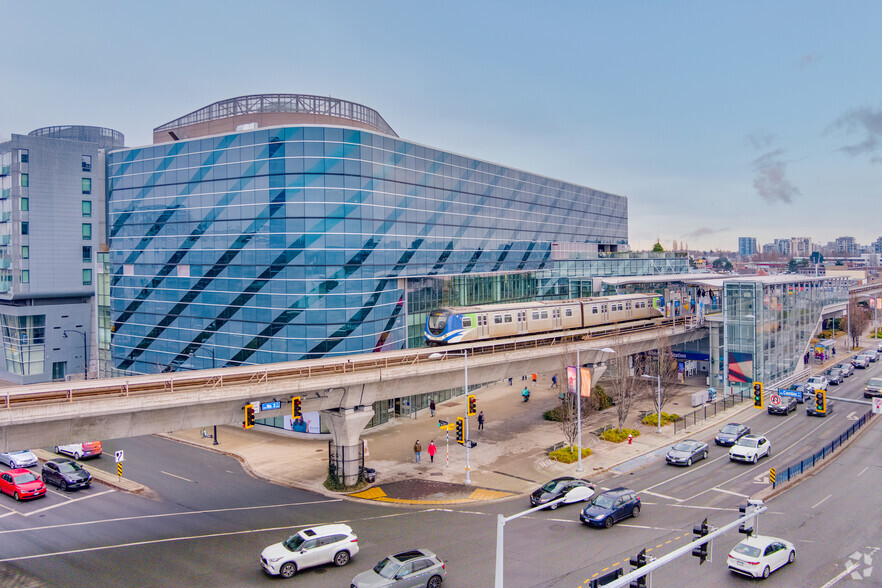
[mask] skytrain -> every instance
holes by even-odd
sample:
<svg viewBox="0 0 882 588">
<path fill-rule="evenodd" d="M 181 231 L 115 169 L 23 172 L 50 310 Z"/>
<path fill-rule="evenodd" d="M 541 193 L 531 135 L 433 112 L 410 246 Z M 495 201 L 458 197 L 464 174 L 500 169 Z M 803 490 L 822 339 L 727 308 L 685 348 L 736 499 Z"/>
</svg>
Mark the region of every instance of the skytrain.
<svg viewBox="0 0 882 588">
<path fill-rule="evenodd" d="M 429 313 L 424 331 L 426 341 L 429 346 L 489 340 L 499 338 L 567 330 L 664 316 L 664 296 L 652 294 L 626 294 L 613 296 L 538 302 L 510 303 L 442 308 Z"/>
</svg>

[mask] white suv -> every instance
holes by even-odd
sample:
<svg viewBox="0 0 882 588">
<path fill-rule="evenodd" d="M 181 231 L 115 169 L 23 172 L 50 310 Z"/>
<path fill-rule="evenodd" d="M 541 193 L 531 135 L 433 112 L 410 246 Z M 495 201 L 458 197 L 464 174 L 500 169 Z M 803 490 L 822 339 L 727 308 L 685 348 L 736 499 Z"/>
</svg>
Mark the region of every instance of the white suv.
<svg viewBox="0 0 882 588">
<path fill-rule="evenodd" d="M 822 375 L 813 376 L 808 379 L 806 385 L 806 389 L 813 392 L 817 390 L 827 390 L 828 386 L 828 381 L 826 377 Z"/>
<path fill-rule="evenodd" d="M 332 524 L 305 529 L 293 535 L 286 540 L 272 545 L 263 550 L 260 559 L 263 570 L 272 575 L 280 575 L 285 578 L 291 578 L 299 570 L 332 562 L 338 566 L 346 565 L 359 550 L 357 537 L 348 525 L 340 524 Z"/>
<path fill-rule="evenodd" d="M 730 448 L 729 453 L 729 457 L 731 461 L 743 461 L 751 463 L 755 463 L 762 457 L 771 455 L 771 445 L 766 437 L 759 435 L 745 435 L 737 441 L 735 445 Z"/>
</svg>

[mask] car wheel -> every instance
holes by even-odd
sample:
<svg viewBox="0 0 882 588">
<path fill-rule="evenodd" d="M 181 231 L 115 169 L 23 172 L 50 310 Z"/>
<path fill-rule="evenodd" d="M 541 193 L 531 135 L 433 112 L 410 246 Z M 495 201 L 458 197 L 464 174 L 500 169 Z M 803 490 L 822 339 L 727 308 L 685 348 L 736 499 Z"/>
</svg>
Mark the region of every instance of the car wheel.
<svg viewBox="0 0 882 588">
<path fill-rule="evenodd" d="M 45 473 L 41 474 L 41 478 L 44 484 L 49 484 L 49 481 L 47 476 L 46 476 Z"/>
<path fill-rule="evenodd" d="M 613 526 L 614 522 L 613 518 L 614 517 L 610 516 L 605 519 L 604 523 L 604 527 L 606 528 L 610 528 Z"/>
<path fill-rule="evenodd" d="M 13 496 L 14 500 L 19 501 L 20 501 L 20 497 L 17 491 L 13 493 Z"/>
<path fill-rule="evenodd" d="M 788 562 L 792 564 L 795 561 L 796 555 L 794 550 L 792 550 L 789 555 Z"/>
<path fill-rule="evenodd" d="M 83 455 L 79 452 L 75 452 L 74 454 L 74 458 L 77 460 L 81 460 L 82 456 Z"/>
<path fill-rule="evenodd" d="M 692 458 L 690 457 L 687 461 L 686 466 L 687 464 L 687 467 L 692 465 Z"/>
<path fill-rule="evenodd" d="M 708 455 L 708 451 L 705 450 L 703 454 L 703 459 L 707 459 Z"/>
<path fill-rule="evenodd" d="M 766 456 L 771 456 L 771 447 L 769 447 L 766 453 Z"/>
<path fill-rule="evenodd" d="M 280 571 L 280 575 L 284 578 L 290 578 L 295 575 L 297 570 L 296 565 L 292 562 L 287 562 L 281 566 Z"/>
<path fill-rule="evenodd" d="M 766 566 L 763 571 L 762 577 L 764 578 L 768 578 L 770 574 L 770 570 L 769 566 Z"/>
<path fill-rule="evenodd" d="M 66 481 L 64 480 L 63 479 L 60 483 L 60 487 L 62 491 L 67 491 L 68 489 L 68 485 Z"/>
<path fill-rule="evenodd" d="M 436 575 L 431 577 L 427 585 L 427 588 L 438 588 L 440 587 L 442 582 L 442 578 Z"/>
<path fill-rule="evenodd" d="M 759 458 L 758 455 L 754 454 L 752 458 L 752 463 L 756 464 L 757 463 Z"/>
<path fill-rule="evenodd" d="M 639 506 L 635 506 L 632 510 L 632 517 L 636 518 L 639 517 L 640 513 L 640 508 Z"/>
<path fill-rule="evenodd" d="M 560 503 L 555 503 L 551 505 L 550 505 L 549 509 L 552 510 L 556 510 L 558 507 Z"/>
<path fill-rule="evenodd" d="M 54 453 L 61 454 L 61 453 L 58 446 L 55 446 L 53 450 Z"/>
<path fill-rule="evenodd" d="M 349 563 L 350 559 L 350 555 L 348 551 L 342 550 L 335 555 L 334 560 L 334 564 L 340 567 L 344 566 Z"/>
</svg>

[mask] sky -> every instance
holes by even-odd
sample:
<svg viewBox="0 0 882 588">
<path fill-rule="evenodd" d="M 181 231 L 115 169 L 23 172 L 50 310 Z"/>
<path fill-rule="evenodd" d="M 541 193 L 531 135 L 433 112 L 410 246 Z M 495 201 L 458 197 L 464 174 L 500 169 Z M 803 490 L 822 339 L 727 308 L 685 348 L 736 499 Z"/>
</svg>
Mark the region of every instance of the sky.
<svg viewBox="0 0 882 588">
<path fill-rule="evenodd" d="M 127 146 L 150 144 L 153 128 L 216 101 L 255 93 L 296 93 L 324 95 L 360 103 L 377 110 L 401 138 L 628 197 L 630 247 L 647 250 L 658 238 L 667 249 L 676 241 L 698 250 L 736 250 L 738 236 L 756 237 L 759 243 L 802 235 L 822 244 L 847 235 L 866 245 L 882 234 L 882 33 L 882 2 L 857 0 L 844 3 L 814 1 L 571 1 L 322 2 L 201 0 L 128 2 L 97 0 L 89 2 L 0 0 L 0 139 L 56 124 L 98 125 L 124 132 Z"/>
</svg>

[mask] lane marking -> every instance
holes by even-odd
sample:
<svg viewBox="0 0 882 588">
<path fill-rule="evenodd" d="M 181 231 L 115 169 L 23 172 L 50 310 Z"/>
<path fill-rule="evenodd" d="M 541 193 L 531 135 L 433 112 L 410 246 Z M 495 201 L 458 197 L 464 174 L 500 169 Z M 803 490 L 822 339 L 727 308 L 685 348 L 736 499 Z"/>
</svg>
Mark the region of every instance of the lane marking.
<svg viewBox="0 0 882 588">
<path fill-rule="evenodd" d="M 67 502 L 63 502 L 45 507 L 37 510 L 26 513 L 22 513 L 24 517 L 29 517 L 58 507 L 70 505 L 72 503 L 115 492 L 112 488 L 101 492 L 70 499 Z"/>
<path fill-rule="evenodd" d="M 869 466 L 866 466 L 861 472 L 856 475 L 856 477 L 859 477 L 869 469 Z"/>
<path fill-rule="evenodd" d="M 680 499 L 669 496 L 662 494 L 653 492 L 646 490 L 645 490 L 641 493 L 647 494 L 665 499 L 671 500 L 673 501 L 682 502 L 682 500 Z"/>
<path fill-rule="evenodd" d="M 819 506 L 827 500 L 832 497 L 832 494 L 828 495 L 820 501 L 811 507 L 811 509 L 814 509 Z"/>
<path fill-rule="evenodd" d="M 747 495 L 728 490 L 723 489 L 718 487 L 715 487 L 711 489 L 714 490 L 718 492 L 724 493 L 747 499 L 751 496 Z"/>
<path fill-rule="evenodd" d="M 183 477 L 163 471 L 159 472 L 167 475 L 173 477 L 192 483 L 194 483 L 193 481 Z"/>
<path fill-rule="evenodd" d="M 850 561 L 847 565 L 845 570 L 833 578 L 820 588 L 829 588 L 836 584 L 840 580 L 844 577 L 849 574 L 859 565 Z"/>
</svg>

